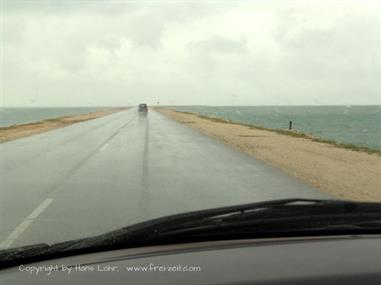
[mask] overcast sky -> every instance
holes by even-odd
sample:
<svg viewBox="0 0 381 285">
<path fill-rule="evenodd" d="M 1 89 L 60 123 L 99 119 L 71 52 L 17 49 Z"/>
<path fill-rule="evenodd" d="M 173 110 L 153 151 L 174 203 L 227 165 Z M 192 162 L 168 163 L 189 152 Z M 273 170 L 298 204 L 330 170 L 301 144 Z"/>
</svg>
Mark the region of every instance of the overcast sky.
<svg viewBox="0 0 381 285">
<path fill-rule="evenodd" d="M 220 1 L 206 2 L 152 1 L 148 2 L 106 1 L 1 1 L 1 99 L 0 104 L 7 106 L 46 106 L 125 105 L 141 103 L 168 105 L 198 104 L 219 105 L 270 105 L 381 104 L 381 6 L 379 1 Z"/>
</svg>

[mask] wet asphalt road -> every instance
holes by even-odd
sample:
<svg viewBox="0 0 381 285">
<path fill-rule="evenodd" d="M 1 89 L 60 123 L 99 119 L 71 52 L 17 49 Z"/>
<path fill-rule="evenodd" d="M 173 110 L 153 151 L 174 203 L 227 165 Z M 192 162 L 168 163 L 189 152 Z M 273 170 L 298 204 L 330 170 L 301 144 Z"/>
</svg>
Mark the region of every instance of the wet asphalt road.
<svg viewBox="0 0 381 285">
<path fill-rule="evenodd" d="M 140 116 L 135 108 L 101 118 L 6 143 L 0 145 L 1 156 L 0 191 L 0 247 L 10 247 L 41 242 L 56 242 L 99 234 L 141 221 L 165 215 L 194 210 L 265 200 L 295 197 L 314 198 L 328 198 L 327 196 L 286 174 L 172 120 L 152 110 L 145 116 Z"/>
</svg>

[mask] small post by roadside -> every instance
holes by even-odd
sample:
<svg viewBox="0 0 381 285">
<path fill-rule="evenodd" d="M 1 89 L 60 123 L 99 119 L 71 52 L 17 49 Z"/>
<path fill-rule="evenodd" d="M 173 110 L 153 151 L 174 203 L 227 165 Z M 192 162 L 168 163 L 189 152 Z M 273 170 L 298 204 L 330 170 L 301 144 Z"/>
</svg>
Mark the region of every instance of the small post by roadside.
<svg viewBox="0 0 381 285">
<path fill-rule="evenodd" d="M 291 121 L 289 121 L 289 130 L 292 130 L 292 126 L 293 122 Z"/>
</svg>

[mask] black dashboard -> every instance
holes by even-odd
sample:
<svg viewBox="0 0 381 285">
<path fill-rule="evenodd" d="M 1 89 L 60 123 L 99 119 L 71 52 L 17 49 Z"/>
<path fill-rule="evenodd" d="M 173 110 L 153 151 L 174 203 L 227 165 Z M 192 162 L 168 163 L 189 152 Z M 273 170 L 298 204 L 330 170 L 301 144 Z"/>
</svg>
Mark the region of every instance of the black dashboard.
<svg viewBox="0 0 381 285">
<path fill-rule="evenodd" d="M 346 284 L 381 284 L 381 236 L 339 236 L 330 237 L 264 239 L 206 242 L 137 248 L 109 251 L 69 257 L 30 264 L 26 264 L 0 271 L 0 285 L 45 284 L 209 284 Z"/>
</svg>

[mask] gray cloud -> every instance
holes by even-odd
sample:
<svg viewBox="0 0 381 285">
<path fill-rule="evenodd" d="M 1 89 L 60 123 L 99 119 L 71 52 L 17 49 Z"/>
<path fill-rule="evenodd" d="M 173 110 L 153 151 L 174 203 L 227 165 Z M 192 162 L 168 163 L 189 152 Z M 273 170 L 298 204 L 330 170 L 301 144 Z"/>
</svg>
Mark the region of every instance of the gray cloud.
<svg viewBox="0 0 381 285">
<path fill-rule="evenodd" d="M 25 21 L 23 18 L 19 17 L 10 17 L 4 16 L 3 20 L 3 24 L 4 26 L 2 30 L 2 39 L 4 40 L 3 44 L 15 43 L 19 43 L 23 38 L 25 34 L 26 26 Z"/>
<path fill-rule="evenodd" d="M 188 47 L 191 49 L 201 50 L 209 53 L 244 53 L 248 52 L 247 45 L 246 47 L 247 41 L 244 37 L 238 40 L 226 38 L 222 36 L 216 35 L 206 40 L 202 40 L 197 42 L 191 42 Z"/>
<path fill-rule="evenodd" d="M 153 48 L 157 48 L 161 45 L 161 41 L 164 30 L 164 26 L 163 22 L 157 21 L 156 19 L 152 19 L 148 14 L 144 16 L 140 16 L 133 19 L 128 27 L 126 27 L 126 36 L 130 39 L 138 46 L 144 46 Z"/>
<path fill-rule="evenodd" d="M 4 26 L 0 33 L 1 45 L 4 54 L 2 84 L 4 104 L 13 105 L 87 105 L 135 104 L 143 100 L 149 103 L 159 101 L 165 104 L 216 104 L 220 105 L 269 104 L 381 104 L 380 85 L 380 5 L 372 1 L 362 3 L 351 1 L 344 7 L 338 2 L 326 2 L 322 4 L 312 1 L 307 3 L 291 1 L 274 2 L 269 5 L 258 2 L 249 3 L 243 2 L 175 2 L 69 1 L 16 1 L 2 1 Z"/>
<path fill-rule="evenodd" d="M 93 0 L 41 0 L 3 0 L 5 9 L 8 14 L 25 14 L 37 16 L 56 15 L 74 15 L 72 14 L 87 15 L 95 14 L 102 15 L 109 15 L 113 16 L 120 15 L 133 11 L 139 7 L 135 2 L 122 1 L 104 0 L 98 1 L 100 0 L 91 1 Z"/>
</svg>

